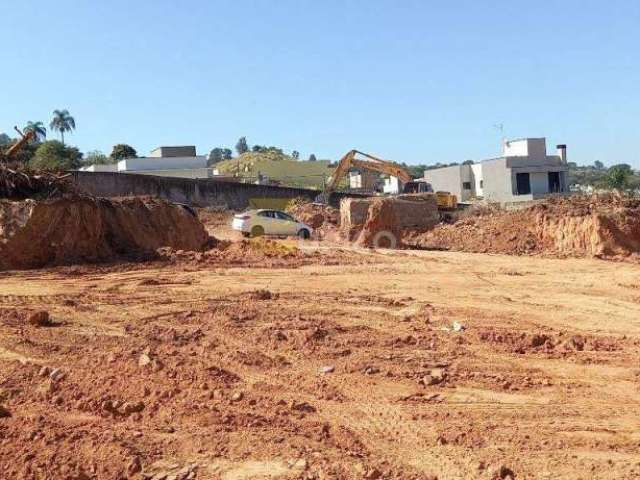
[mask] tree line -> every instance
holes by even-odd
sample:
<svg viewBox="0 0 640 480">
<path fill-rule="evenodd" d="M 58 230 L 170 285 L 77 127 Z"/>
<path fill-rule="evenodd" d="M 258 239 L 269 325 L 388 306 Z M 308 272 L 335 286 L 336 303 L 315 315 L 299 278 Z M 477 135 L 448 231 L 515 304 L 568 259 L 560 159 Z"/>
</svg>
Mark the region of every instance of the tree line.
<svg viewBox="0 0 640 480">
<path fill-rule="evenodd" d="M 249 152 L 262 153 L 272 153 L 281 156 L 285 156 L 286 155 L 282 149 L 274 146 L 257 145 L 257 144 L 250 147 L 245 136 L 241 136 L 235 144 L 235 150 L 238 156 L 242 155 Z M 210 152 L 208 156 L 208 165 L 211 166 L 225 160 L 231 160 L 233 157 L 233 153 L 231 149 L 226 147 L 215 147 Z M 295 160 L 299 160 L 300 154 L 297 150 L 293 150 L 289 156 Z M 312 153 L 307 160 L 312 161 L 317 161 L 316 155 Z"/>
</svg>

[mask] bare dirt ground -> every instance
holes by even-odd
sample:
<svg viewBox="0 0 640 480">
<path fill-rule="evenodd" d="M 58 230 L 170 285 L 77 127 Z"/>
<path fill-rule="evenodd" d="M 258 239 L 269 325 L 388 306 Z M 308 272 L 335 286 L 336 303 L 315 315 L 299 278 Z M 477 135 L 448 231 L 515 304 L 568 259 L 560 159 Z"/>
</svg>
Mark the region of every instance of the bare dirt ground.
<svg viewBox="0 0 640 480">
<path fill-rule="evenodd" d="M 551 259 L 460 253 L 456 252 L 352 252 L 366 260 L 335 264 L 307 264 L 294 268 L 219 267 L 214 263 L 163 263 L 73 267 L 2 273 L 0 280 L 0 439 L 0 479 L 121 479 L 378 478 L 450 479 L 461 478 L 640 478 L 640 266 L 586 259 Z M 40 309 L 51 313 L 50 326 L 32 325 L 27 317 Z M 467 328 L 453 332 L 454 321 Z"/>
</svg>

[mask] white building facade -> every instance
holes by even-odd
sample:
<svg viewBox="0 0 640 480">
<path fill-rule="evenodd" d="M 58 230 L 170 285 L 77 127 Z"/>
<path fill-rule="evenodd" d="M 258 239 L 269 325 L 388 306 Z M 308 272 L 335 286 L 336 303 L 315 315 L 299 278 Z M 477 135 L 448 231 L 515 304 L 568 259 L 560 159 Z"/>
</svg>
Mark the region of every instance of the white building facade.
<svg viewBox="0 0 640 480">
<path fill-rule="evenodd" d="M 210 178 L 214 176 L 213 170 L 207 166 L 207 156 L 197 156 L 195 146 L 187 146 L 167 147 L 163 146 L 153 150 L 148 157 L 139 157 L 120 160 L 117 164 L 101 165 L 92 165 L 82 168 L 83 171 L 98 172 L 111 172 L 128 173 L 187 178 Z"/>
<path fill-rule="evenodd" d="M 502 156 L 470 164 L 459 165 L 424 171 L 424 179 L 432 185 L 434 191 L 447 191 L 454 194 L 463 202 L 479 199 L 499 203 L 517 202 L 535 200 L 553 194 L 568 194 L 568 169 L 565 145 L 557 145 L 557 155 L 547 155 L 545 138 L 526 138 L 504 142 Z"/>
</svg>

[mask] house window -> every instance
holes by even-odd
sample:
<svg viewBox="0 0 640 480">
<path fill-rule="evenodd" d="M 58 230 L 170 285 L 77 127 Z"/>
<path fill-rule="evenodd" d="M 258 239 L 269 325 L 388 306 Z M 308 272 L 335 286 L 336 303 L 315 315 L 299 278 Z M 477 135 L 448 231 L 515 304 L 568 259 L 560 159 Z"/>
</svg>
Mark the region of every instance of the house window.
<svg viewBox="0 0 640 480">
<path fill-rule="evenodd" d="M 463 189 L 466 190 L 471 190 L 471 183 L 469 182 L 463 182 Z"/>
<path fill-rule="evenodd" d="M 516 173 L 516 195 L 525 195 L 531 193 L 530 174 L 528 173 Z"/>
</svg>

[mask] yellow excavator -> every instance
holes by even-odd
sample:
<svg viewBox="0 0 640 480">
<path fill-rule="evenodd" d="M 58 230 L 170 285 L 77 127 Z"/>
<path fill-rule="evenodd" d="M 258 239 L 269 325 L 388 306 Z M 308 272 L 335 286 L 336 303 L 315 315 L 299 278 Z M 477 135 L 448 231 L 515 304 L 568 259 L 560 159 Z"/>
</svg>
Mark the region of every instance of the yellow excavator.
<svg viewBox="0 0 640 480">
<path fill-rule="evenodd" d="M 0 161 L 7 163 L 14 159 L 18 153 L 27 143 L 35 138 L 35 133 L 32 129 L 24 133 L 14 126 L 14 128 L 20 136 L 17 142 L 7 149 L 4 153 L 0 152 Z"/>
<path fill-rule="evenodd" d="M 394 162 L 383 160 L 372 155 L 353 149 L 346 153 L 339 162 L 331 178 L 325 188 L 324 193 L 320 196 L 319 200 L 324 203 L 328 203 L 330 196 L 336 189 L 351 168 L 363 169 L 389 175 L 397 178 L 401 184 L 403 193 L 412 193 L 433 192 L 430 184 L 422 180 L 414 180 L 408 172 L 402 167 Z M 440 209 L 455 209 L 457 206 L 457 197 L 447 192 L 435 192 Z"/>
</svg>

